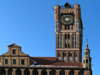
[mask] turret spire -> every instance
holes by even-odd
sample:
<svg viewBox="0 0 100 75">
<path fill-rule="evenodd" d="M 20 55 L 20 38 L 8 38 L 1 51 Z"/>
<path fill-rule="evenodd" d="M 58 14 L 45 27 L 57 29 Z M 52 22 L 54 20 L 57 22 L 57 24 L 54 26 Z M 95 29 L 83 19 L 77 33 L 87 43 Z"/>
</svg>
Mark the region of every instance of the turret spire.
<svg viewBox="0 0 100 75">
<path fill-rule="evenodd" d="M 88 38 L 86 38 L 86 49 L 90 49 L 88 47 Z"/>
</svg>

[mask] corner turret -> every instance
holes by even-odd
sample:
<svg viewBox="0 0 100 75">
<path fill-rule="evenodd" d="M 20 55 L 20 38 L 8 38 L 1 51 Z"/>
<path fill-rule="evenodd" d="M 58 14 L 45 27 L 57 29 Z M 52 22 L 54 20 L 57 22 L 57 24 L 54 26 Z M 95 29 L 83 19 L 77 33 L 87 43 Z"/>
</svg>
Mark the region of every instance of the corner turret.
<svg viewBox="0 0 100 75">
<path fill-rule="evenodd" d="M 84 51 L 83 63 L 83 67 L 89 69 L 91 69 L 91 62 L 92 58 L 90 56 L 90 49 L 88 47 L 88 42 L 86 45 L 86 49 Z"/>
</svg>

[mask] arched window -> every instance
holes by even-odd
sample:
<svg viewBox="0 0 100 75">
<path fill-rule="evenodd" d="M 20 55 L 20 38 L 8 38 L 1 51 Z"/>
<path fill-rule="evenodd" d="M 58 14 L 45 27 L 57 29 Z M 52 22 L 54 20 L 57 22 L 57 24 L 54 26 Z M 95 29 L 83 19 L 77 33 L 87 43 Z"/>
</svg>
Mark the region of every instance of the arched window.
<svg viewBox="0 0 100 75">
<path fill-rule="evenodd" d="M 41 75 L 47 75 L 47 71 L 45 70 L 44 69 L 41 73 Z"/>
<path fill-rule="evenodd" d="M 58 61 L 61 61 L 61 52 L 58 52 Z"/>
<path fill-rule="evenodd" d="M 69 52 L 69 56 L 68 59 L 69 57 L 69 62 L 73 61 L 72 60 L 72 52 Z"/>
<path fill-rule="evenodd" d="M 74 75 L 74 71 L 70 71 L 69 74 L 70 75 Z"/>
<path fill-rule="evenodd" d="M 66 52 L 63 52 L 63 61 L 66 61 Z"/>
<path fill-rule="evenodd" d="M 53 71 L 50 71 L 49 75 L 56 75 L 56 71 L 55 70 L 51 70 Z"/>
<path fill-rule="evenodd" d="M 77 52 L 74 52 L 74 61 L 77 62 Z"/>
<path fill-rule="evenodd" d="M 79 75 L 84 75 L 84 73 L 85 72 L 81 71 L 80 70 Z"/>
<path fill-rule="evenodd" d="M 60 75 L 65 75 L 65 71 L 61 70 L 63 71 L 60 71 Z"/>
</svg>

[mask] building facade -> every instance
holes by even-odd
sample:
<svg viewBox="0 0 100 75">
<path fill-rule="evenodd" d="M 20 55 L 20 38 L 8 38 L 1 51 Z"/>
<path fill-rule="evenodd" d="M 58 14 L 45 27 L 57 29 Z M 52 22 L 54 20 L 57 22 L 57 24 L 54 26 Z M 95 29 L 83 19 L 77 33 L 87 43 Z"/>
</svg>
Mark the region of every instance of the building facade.
<svg viewBox="0 0 100 75">
<path fill-rule="evenodd" d="M 92 58 L 90 56 L 90 49 L 88 48 L 88 44 L 86 44 L 86 49 L 84 51 L 83 63 L 82 60 L 82 50 L 83 28 L 81 16 L 81 8 L 79 4 L 75 4 L 74 6 L 70 5 L 68 2 L 63 6 L 56 5 L 54 8 L 55 20 L 55 25 L 56 43 L 56 57 L 31 57 L 27 54 L 24 54 L 21 50 L 21 46 L 16 45 L 15 43 L 8 46 L 8 52 L 0 56 L 0 75 L 92 75 L 91 64 L 91 60 Z"/>
</svg>

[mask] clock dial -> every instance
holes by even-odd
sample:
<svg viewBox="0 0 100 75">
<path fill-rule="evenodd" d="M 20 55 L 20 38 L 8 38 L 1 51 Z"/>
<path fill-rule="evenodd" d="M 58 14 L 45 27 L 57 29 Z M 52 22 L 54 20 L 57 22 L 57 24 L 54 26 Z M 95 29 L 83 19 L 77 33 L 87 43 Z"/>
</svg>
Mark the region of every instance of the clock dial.
<svg viewBox="0 0 100 75">
<path fill-rule="evenodd" d="M 61 19 L 62 24 L 67 25 L 73 24 L 74 22 L 74 20 L 73 15 L 63 15 L 62 14 Z"/>
</svg>

